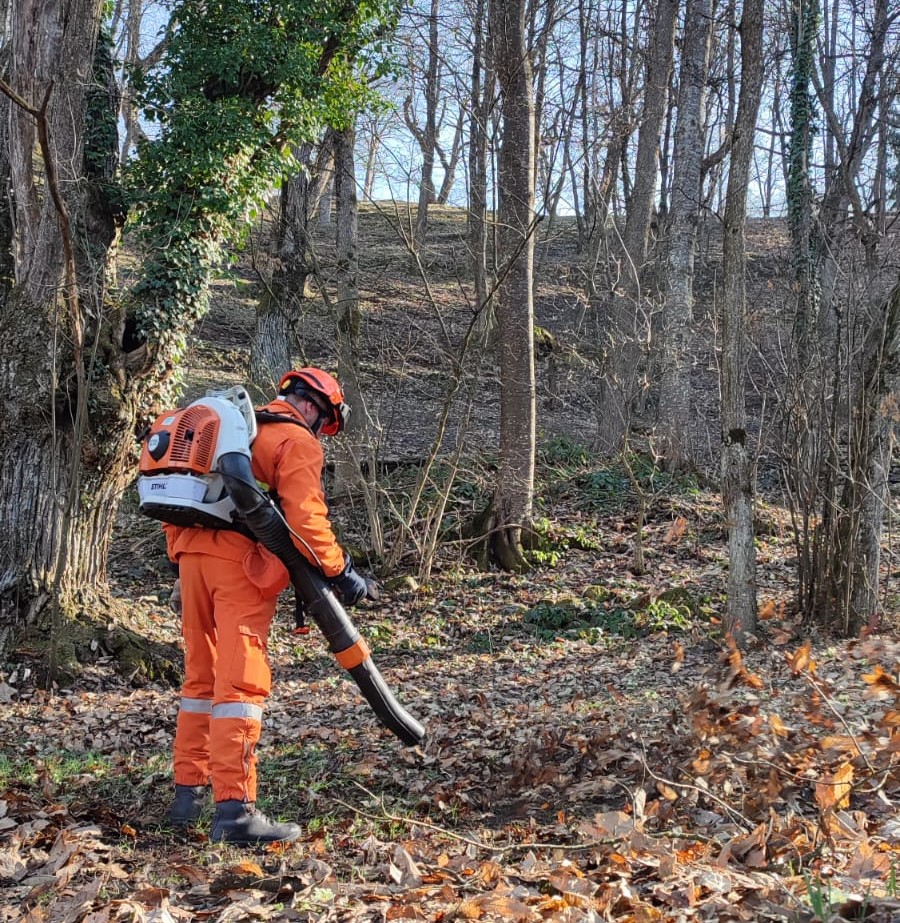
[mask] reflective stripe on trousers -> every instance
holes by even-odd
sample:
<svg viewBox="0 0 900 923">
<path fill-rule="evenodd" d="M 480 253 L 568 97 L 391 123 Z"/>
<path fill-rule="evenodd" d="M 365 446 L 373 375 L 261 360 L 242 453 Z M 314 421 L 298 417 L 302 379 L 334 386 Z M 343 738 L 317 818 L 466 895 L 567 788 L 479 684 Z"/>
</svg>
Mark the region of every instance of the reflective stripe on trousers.
<svg viewBox="0 0 900 923">
<path fill-rule="evenodd" d="M 184 712 L 203 714 L 211 714 L 212 710 L 212 700 L 208 699 L 199 699 L 182 697 L 180 701 L 180 710 Z"/>
<path fill-rule="evenodd" d="M 228 718 L 244 718 L 261 723 L 262 719 L 263 711 L 262 707 L 248 702 L 226 702 L 211 706 L 211 715 L 212 719 Z"/>
</svg>

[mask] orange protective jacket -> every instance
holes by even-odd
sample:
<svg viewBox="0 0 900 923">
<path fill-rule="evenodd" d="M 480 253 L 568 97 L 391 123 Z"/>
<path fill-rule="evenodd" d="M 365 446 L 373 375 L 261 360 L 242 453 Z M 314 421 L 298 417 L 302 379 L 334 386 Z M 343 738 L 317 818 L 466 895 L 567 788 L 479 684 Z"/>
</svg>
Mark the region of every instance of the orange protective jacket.
<svg viewBox="0 0 900 923">
<path fill-rule="evenodd" d="M 182 630 L 185 643 L 185 674 L 174 742 L 174 774 L 176 785 L 203 785 L 211 781 L 216 802 L 235 798 L 249 803 L 256 800 L 257 776 L 255 748 L 260 737 L 264 703 L 272 686 L 266 644 L 278 593 L 290 583 L 287 571 L 277 556 L 235 531 L 165 526 L 170 559 L 179 563 L 183 602 Z M 321 485 L 323 451 L 318 441 L 304 424 L 262 422 L 252 448 L 252 474 L 278 497 L 289 526 L 310 546 L 293 539 L 300 551 L 328 577 L 336 576 L 344 568 L 344 556 L 331 529 Z M 275 401 L 262 409 L 302 421 L 302 417 L 285 401 Z"/>
<path fill-rule="evenodd" d="M 330 521 L 322 487 L 324 456 L 321 444 L 305 424 L 300 413 L 286 401 L 275 400 L 260 410 L 284 415 L 301 423 L 261 423 L 252 447 L 252 469 L 255 479 L 276 495 L 287 522 L 293 531 L 302 537 L 303 542 L 293 539 L 300 552 L 329 578 L 337 576 L 345 568 L 344 555 L 335 537 Z M 226 530 L 181 527 L 165 525 L 169 558 L 175 563 L 182 553 L 199 553 L 234 562 L 244 562 L 251 542 L 240 534 Z M 252 582 L 263 581 L 273 589 L 275 596 L 289 584 L 288 572 L 278 560 L 263 549 L 262 559 L 267 564 L 264 572 L 246 575 Z"/>
</svg>

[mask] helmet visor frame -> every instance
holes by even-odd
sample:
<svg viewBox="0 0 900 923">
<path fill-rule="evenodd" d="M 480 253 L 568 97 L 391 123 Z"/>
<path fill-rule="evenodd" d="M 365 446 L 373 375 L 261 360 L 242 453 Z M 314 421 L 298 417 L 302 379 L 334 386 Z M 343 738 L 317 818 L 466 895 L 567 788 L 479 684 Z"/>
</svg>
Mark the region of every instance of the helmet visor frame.
<svg viewBox="0 0 900 923">
<path fill-rule="evenodd" d="M 347 404 L 342 401 L 335 404 L 328 402 L 323 394 L 311 388 L 304 382 L 297 380 L 292 393 L 307 400 L 315 406 L 319 413 L 320 421 L 316 428 L 317 434 L 328 436 L 336 435 L 345 429 L 349 421 L 351 409 Z"/>
<path fill-rule="evenodd" d="M 338 434 L 348 425 L 351 409 L 343 400 L 343 394 L 337 382 L 321 370 L 310 368 L 306 368 L 286 373 L 280 384 L 279 394 L 294 394 L 307 400 L 315 406 L 320 416 L 315 428 L 316 435 L 334 436 Z"/>
</svg>

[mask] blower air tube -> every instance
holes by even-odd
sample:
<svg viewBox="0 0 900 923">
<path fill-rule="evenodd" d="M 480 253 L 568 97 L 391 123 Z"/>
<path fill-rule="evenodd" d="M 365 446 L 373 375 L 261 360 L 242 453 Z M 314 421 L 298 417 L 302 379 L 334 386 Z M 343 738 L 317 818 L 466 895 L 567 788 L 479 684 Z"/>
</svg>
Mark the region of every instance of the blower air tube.
<svg viewBox="0 0 900 923">
<path fill-rule="evenodd" d="M 351 675 L 365 698 L 381 722 L 408 746 L 416 746 L 424 737 L 424 728 L 395 698 L 369 655 L 368 647 L 323 575 L 306 560 L 296 547 L 286 525 L 272 503 L 256 486 L 248 457 L 240 453 L 227 453 L 219 458 L 218 468 L 241 521 L 263 545 L 284 563 L 296 592 L 306 605 L 307 610 L 325 637 L 331 651 L 339 662 Z"/>
</svg>

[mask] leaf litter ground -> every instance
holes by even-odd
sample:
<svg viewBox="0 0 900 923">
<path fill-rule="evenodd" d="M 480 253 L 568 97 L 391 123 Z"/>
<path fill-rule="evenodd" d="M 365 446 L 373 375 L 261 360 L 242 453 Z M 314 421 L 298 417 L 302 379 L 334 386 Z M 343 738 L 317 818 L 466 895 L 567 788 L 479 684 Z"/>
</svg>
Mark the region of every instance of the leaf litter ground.
<svg viewBox="0 0 900 923">
<path fill-rule="evenodd" d="M 541 600 L 571 597 L 623 566 L 615 556 L 574 550 L 556 567 L 518 578 L 457 569 L 424 588 L 386 593 L 382 602 L 358 612 L 357 623 L 372 641 L 376 661 L 402 700 L 429 728 L 423 747 L 407 750 L 382 730 L 314 633 L 301 639 L 287 631 L 286 609 L 271 644 L 275 683 L 260 755 L 264 809 L 303 821 L 303 839 L 283 849 L 244 851 L 208 844 L 208 817 L 185 836 L 162 825 L 171 785 L 168 756 L 178 697 L 170 688 L 129 686 L 98 663 L 75 689 L 50 694 L 30 686 L 23 669 L 0 684 L 6 769 L 0 806 L 1 920 L 100 922 L 111 920 L 460 920 L 571 921 L 898 919 L 900 692 L 897 642 L 883 635 L 846 643 L 812 642 L 783 613 L 769 612 L 757 648 L 744 656 L 715 636 L 715 616 L 700 616 L 681 628 L 626 638 L 601 630 L 539 634 L 524 616 Z M 658 595 L 662 573 L 690 550 L 661 545 L 671 529 L 660 534 L 655 577 L 622 577 L 633 603 Z M 179 626 L 155 597 L 143 598 L 141 630 L 172 642 Z M 610 548 L 615 548 L 616 525 L 609 522 Z"/>
<path fill-rule="evenodd" d="M 386 591 L 381 602 L 354 615 L 389 683 L 429 731 L 423 747 L 406 750 L 380 727 L 316 635 L 292 636 L 287 601 L 272 637 L 271 656 L 275 680 L 260 753 L 262 807 L 274 816 L 300 819 L 305 833 L 298 843 L 280 849 L 243 851 L 208 843 L 209 816 L 185 835 L 163 824 L 171 789 L 170 749 L 178 694 L 170 687 L 128 683 L 103 656 L 86 667 L 75 687 L 48 693 L 35 687 L 26 656 L 0 678 L 0 921 L 74 923 L 271 920 L 328 921 L 567 921 L 900 920 L 897 879 L 900 866 L 900 658 L 894 596 L 880 634 L 845 643 L 813 635 L 790 617 L 790 533 L 782 511 L 760 503 L 760 642 L 742 656 L 720 636 L 726 552 L 717 496 L 652 488 L 644 539 L 646 573 L 633 574 L 634 508 L 605 502 L 623 488 L 622 477 L 594 468 L 550 485 L 546 513 L 560 552 L 553 565 L 516 577 L 476 572 L 461 559 L 441 562 L 426 586 Z M 469 321 L 450 260 L 433 290 L 453 312 L 449 329 L 421 305 L 421 287 L 384 241 L 362 248 L 361 280 L 373 274 L 366 340 L 383 361 L 368 370 L 391 416 L 386 456 L 420 456 L 446 384 L 438 366 Z M 135 631 L 162 644 L 177 644 L 178 624 L 167 608 L 160 533 L 127 510 L 112 556 L 117 613 L 126 606 Z M 188 392 L 241 379 L 254 298 L 243 283 L 227 298 L 220 291 L 195 340 Z M 538 320 L 559 337 L 583 309 L 577 291 L 544 284 L 537 306 Z M 582 390 L 564 369 L 574 393 L 542 394 L 543 421 L 592 421 L 591 409 L 576 406 Z M 297 319 L 309 362 L 331 354 L 319 310 Z M 471 444 L 494 445 L 495 403 L 486 402 Z M 714 376 L 700 388 L 714 406 Z M 896 571 L 895 551 L 887 548 L 884 567 Z"/>
</svg>

